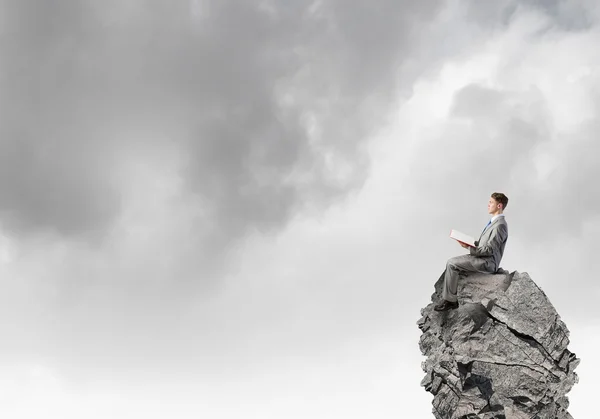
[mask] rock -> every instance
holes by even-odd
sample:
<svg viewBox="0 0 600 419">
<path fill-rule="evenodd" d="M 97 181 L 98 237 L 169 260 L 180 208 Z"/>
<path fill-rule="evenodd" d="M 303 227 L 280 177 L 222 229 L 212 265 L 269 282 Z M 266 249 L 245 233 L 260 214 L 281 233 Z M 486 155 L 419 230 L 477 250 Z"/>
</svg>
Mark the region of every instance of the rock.
<svg viewBox="0 0 600 419">
<path fill-rule="evenodd" d="M 566 395 L 579 380 L 574 370 L 581 361 L 567 349 L 569 342 L 569 331 L 544 293 L 527 274 L 500 270 L 495 274 L 471 274 L 459 280 L 458 295 L 459 309 L 442 312 L 435 312 L 432 307 L 440 301 L 444 274 L 437 280 L 431 304 L 421 310 L 422 317 L 416 322 L 422 332 L 419 344 L 422 353 L 428 358 L 421 365 L 426 374 L 421 383 L 425 390 L 433 394 L 433 414 L 438 419 L 498 419 L 573 419 L 567 410 L 569 404 Z"/>
</svg>

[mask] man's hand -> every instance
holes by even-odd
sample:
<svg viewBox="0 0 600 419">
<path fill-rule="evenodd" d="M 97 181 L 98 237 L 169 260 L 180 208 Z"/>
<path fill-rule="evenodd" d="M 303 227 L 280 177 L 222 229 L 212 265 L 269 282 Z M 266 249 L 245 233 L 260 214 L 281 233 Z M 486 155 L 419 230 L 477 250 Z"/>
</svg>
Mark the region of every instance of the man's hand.
<svg viewBox="0 0 600 419">
<path fill-rule="evenodd" d="M 462 247 L 466 249 L 468 249 L 470 246 L 462 242 L 459 242 L 459 243 L 461 246 Z"/>
</svg>

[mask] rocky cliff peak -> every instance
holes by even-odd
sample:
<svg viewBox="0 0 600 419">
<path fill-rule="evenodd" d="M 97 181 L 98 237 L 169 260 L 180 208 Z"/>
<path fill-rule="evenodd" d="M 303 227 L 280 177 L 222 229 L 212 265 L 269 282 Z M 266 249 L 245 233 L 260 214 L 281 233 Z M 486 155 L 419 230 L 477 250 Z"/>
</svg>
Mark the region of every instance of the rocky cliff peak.
<svg viewBox="0 0 600 419">
<path fill-rule="evenodd" d="M 422 317 L 417 323 L 422 332 L 419 343 L 421 351 L 427 358 L 421 365 L 426 374 L 420 385 L 433 394 L 433 413 L 437 419 L 500 419 L 573 419 L 567 411 L 568 401 L 566 395 L 579 379 L 574 371 L 580 361 L 567 347 L 569 343 L 569 331 L 541 288 L 525 273 L 500 271 L 495 274 L 471 274 L 459 280 L 458 294 L 459 308 L 438 313 L 432 308 L 440 301 L 444 274 L 436 281 L 432 302 L 421 310 Z"/>
</svg>

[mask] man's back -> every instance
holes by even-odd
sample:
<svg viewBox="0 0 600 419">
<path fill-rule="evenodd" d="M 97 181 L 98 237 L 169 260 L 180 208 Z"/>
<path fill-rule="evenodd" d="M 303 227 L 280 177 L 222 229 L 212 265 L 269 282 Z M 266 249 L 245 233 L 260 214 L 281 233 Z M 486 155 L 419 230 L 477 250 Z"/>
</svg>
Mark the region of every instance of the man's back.
<svg viewBox="0 0 600 419">
<path fill-rule="evenodd" d="M 482 234 L 479 240 L 475 242 L 477 248 L 470 248 L 470 254 L 484 260 L 485 262 L 485 268 L 491 272 L 495 271 L 500 266 L 508 236 L 508 227 L 504 215 L 497 217 L 491 224 Z"/>
</svg>

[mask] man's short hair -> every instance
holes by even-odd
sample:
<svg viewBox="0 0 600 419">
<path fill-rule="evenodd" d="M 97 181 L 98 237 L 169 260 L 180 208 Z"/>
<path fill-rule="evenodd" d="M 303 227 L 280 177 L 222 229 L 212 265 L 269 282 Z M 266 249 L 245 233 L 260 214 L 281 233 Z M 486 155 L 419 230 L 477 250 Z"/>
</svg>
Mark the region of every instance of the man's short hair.
<svg viewBox="0 0 600 419">
<path fill-rule="evenodd" d="M 508 198 L 502 193 L 494 192 L 496 193 L 492 193 L 491 197 L 499 203 L 502 204 L 502 209 L 503 211 L 506 207 L 508 203 Z"/>
</svg>

